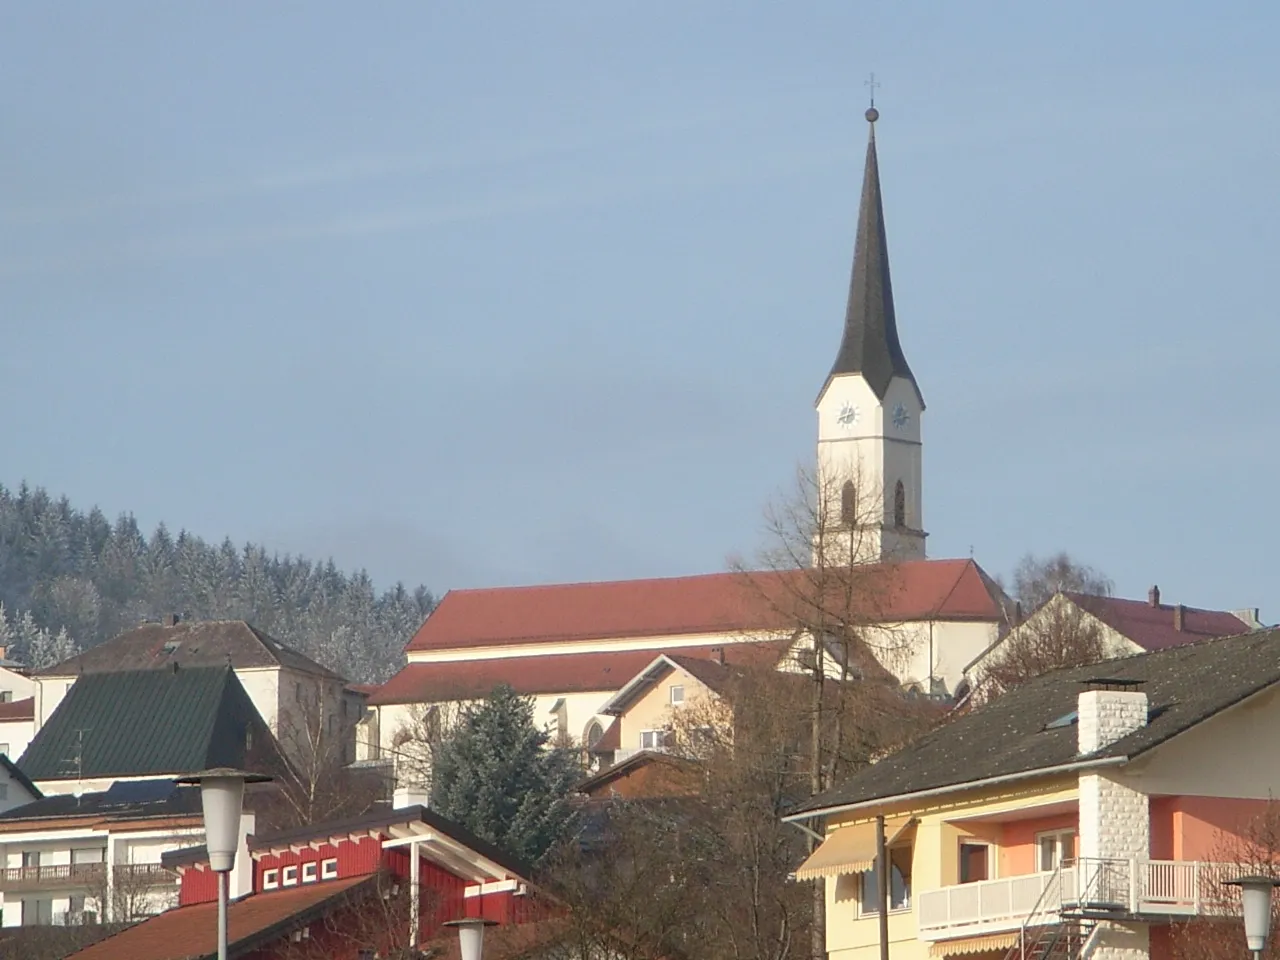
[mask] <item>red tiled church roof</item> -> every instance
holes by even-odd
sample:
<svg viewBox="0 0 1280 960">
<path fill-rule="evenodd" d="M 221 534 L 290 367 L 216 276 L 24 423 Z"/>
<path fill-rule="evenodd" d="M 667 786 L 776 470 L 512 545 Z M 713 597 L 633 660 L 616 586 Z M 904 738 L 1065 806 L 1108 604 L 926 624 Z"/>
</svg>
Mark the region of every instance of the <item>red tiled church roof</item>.
<svg viewBox="0 0 1280 960">
<path fill-rule="evenodd" d="M 449 591 L 409 643 L 408 652 L 603 639 L 711 634 L 784 629 L 794 624 L 794 618 L 786 615 L 782 598 L 795 593 L 805 571 L 725 573 L 686 577 Z M 941 620 L 1001 620 L 1000 590 L 973 560 L 910 561 L 868 569 L 868 576 L 880 576 L 874 618 L 882 621 Z"/>
<path fill-rule="evenodd" d="M 183 960 L 213 956 L 216 952 L 216 900 L 172 909 L 98 942 L 72 955 L 73 960 Z M 303 925 L 324 912 L 329 901 L 343 902 L 347 893 L 354 887 L 370 880 L 369 876 L 358 876 L 270 893 L 251 895 L 228 905 L 228 944 L 232 949 L 247 942 L 270 940 L 273 933 L 283 936 L 293 927 Z"/>
<path fill-rule="evenodd" d="M 693 646 L 668 649 L 650 649 L 509 657 L 493 659 L 408 664 L 368 699 L 370 705 L 468 699 L 487 696 L 499 683 L 511 686 L 517 694 L 612 692 L 620 689 L 659 655 L 666 654 L 711 661 L 722 647 Z M 790 639 L 772 641 L 725 643 L 723 647 L 726 663 L 744 666 L 777 666 L 790 644 Z"/>
<path fill-rule="evenodd" d="M 1183 607 L 1182 630 L 1175 627 L 1175 606 L 1147 601 L 1073 593 L 1067 593 L 1068 597 L 1077 605 L 1147 651 L 1161 650 L 1202 639 L 1231 636 L 1247 632 L 1252 628 L 1232 612 Z"/>
</svg>

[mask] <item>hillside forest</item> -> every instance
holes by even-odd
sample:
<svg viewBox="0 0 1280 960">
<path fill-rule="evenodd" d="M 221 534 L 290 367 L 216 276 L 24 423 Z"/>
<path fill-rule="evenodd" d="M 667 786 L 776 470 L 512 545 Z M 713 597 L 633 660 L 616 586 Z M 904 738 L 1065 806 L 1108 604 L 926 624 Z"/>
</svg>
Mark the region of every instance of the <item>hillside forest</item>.
<svg viewBox="0 0 1280 960">
<path fill-rule="evenodd" d="M 175 613 L 191 619 L 243 619 L 354 682 L 381 682 L 401 666 L 404 645 L 434 605 L 433 595 L 422 585 L 412 589 L 398 584 L 379 593 L 365 572 L 341 572 L 331 560 L 321 563 L 300 557 L 275 555 L 255 543 L 214 545 L 186 531 L 173 535 L 163 523 L 145 535 L 132 515 L 124 514 L 111 523 L 97 507 L 86 511 L 24 484 L 14 492 L 0 485 L 0 641 L 10 658 L 38 668 L 55 663 L 140 623 Z"/>
</svg>

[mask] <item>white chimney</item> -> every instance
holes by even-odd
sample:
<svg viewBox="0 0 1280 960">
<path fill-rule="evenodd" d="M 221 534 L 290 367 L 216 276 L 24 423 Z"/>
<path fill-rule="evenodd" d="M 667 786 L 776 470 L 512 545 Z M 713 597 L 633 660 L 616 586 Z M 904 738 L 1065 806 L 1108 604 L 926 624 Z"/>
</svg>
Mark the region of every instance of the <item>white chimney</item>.
<svg viewBox="0 0 1280 960">
<path fill-rule="evenodd" d="M 1146 725 L 1148 712 L 1148 697 L 1131 681 L 1101 679 L 1088 682 L 1088 688 L 1079 694 L 1077 709 L 1078 752 L 1082 755 L 1088 755 L 1104 748 Z"/>
<path fill-rule="evenodd" d="M 393 809 L 399 810 L 415 806 L 427 807 L 429 800 L 429 791 L 425 789 L 407 786 L 397 786 L 393 794 Z"/>
</svg>

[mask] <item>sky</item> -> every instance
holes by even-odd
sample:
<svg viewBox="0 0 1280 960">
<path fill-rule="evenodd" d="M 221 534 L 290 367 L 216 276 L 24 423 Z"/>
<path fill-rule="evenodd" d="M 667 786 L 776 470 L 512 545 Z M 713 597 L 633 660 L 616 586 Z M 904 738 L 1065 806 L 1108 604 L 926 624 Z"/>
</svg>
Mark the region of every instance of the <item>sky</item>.
<svg viewBox="0 0 1280 960">
<path fill-rule="evenodd" d="M 1280 259 L 1280 75 L 1273 66 L 1280 7 L 1267 3 L 796 3 L 142 3 L 3 5 L 0 19 L 0 483 L 42 485 L 79 506 L 321 558 L 392 581 L 446 588 L 715 572 L 764 545 L 763 511 L 814 457 L 814 400 L 839 346 L 865 143 L 868 74 L 876 73 L 879 153 L 900 337 L 924 395 L 924 517 L 931 557 L 975 557 L 992 574 L 1008 573 L 1022 555 L 1066 551 L 1112 576 L 1120 595 L 1141 596 L 1156 582 L 1169 603 L 1260 608 L 1267 622 L 1280 620 L 1272 545 L 1280 532 L 1276 266 Z"/>
</svg>

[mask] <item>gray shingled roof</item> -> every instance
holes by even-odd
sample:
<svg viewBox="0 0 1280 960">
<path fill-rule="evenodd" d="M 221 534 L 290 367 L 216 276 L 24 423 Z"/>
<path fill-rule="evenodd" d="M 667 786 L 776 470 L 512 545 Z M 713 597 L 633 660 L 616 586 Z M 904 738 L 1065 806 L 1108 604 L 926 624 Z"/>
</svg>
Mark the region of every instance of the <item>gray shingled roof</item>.
<svg viewBox="0 0 1280 960">
<path fill-rule="evenodd" d="M 246 733 L 252 729 L 251 740 L 260 753 L 275 742 L 231 668 L 224 666 L 91 674 L 79 678 L 32 741 L 16 765 L 34 781 L 108 777 L 178 775 L 220 766 L 247 767 Z"/>
<path fill-rule="evenodd" d="M 957 718 L 903 750 L 867 768 L 842 783 L 794 808 L 791 815 L 825 810 L 936 789 L 958 787 L 992 778 L 1022 775 L 1075 762 L 1136 757 L 1280 680 L 1280 627 L 1228 638 L 1214 639 L 1083 667 L 1056 671 L 1023 684 L 985 706 Z M 1088 757 L 1077 752 L 1077 729 L 1071 718 L 1085 682 L 1103 677 L 1140 682 L 1149 704 L 1149 724 Z"/>
<path fill-rule="evenodd" d="M 78 676 L 83 674 L 166 668 L 177 662 L 185 667 L 230 665 L 238 669 L 280 666 L 337 680 L 343 679 L 333 672 L 242 620 L 214 620 L 210 621 L 181 621 L 175 624 L 144 623 L 57 665 L 38 671 L 39 676 Z"/>
<path fill-rule="evenodd" d="M 860 373 L 882 401 L 891 380 L 896 375 L 910 380 L 923 406 L 923 399 L 899 341 L 892 291 L 884 216 L 873 124 L 869 137 L 844 332 L 839 351 L 827 381 L 839 374 Z"/>
</svg>

